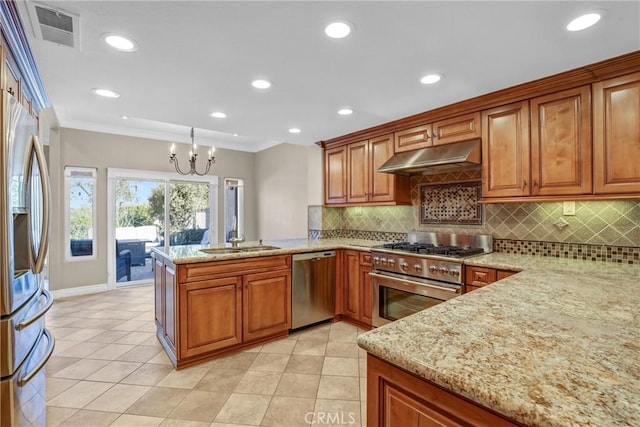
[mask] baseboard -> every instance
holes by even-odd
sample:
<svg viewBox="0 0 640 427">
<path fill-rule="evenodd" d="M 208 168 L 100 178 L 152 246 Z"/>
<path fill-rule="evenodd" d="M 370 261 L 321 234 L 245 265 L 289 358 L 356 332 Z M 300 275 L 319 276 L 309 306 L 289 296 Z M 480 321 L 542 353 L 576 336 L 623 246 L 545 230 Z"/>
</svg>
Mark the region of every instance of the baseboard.
<svg viewBox="0 0 640 427">
<path fill-rule="evenodd" d="M 106 284 L 101 284 L 82 286 L 70 288 L 55 290 L 50 291 L 54 298 L 64 298 L 83 295 L 98 293 L 103 292 L 110 290 L 108 284 L 104 283 Z"/>
</svg>

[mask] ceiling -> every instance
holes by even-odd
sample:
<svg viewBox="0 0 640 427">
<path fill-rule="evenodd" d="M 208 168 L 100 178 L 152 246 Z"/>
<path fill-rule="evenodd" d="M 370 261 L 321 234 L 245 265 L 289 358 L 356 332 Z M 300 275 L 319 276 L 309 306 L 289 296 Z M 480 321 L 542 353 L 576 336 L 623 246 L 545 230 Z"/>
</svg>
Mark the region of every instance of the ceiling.
<svg viewBox="0 0 640 427">
<path fill-rule="evenodd" d="M 488 2 L 434 1 L 344 2 L 316 1 L 281 2 L 155 1 L 44 1 L 39 3 L 80 17 L 80 50 L 35 38 L 25 1 L 20 3 L 20 11 L 39 70 L 60 126 L 188 143 L 190 126 L 196 127 L 196 143 L 255 152 L 278 143 L 310 144 L 542 77 L 640 49 L 640 1 L 615 2 L 541 1 Z M 571 33 L 564 28 L 572 18 L 595 9 L 605 9 L 604 18 L 592 28 Z M 133 38 L 140 47 L 132 53 L 114 51 L 100 38 L 103 34 L 116 32 Z M 335 18 L 353 22 L 355 29 L 347 39 L 331 39 L 324 34 L 324 26 Z M 122 94 L 118 99 L 101 98 L 90 91 L 101 86 Z M 443 73 L 444 79 L 433 85 L 422 85 L 419 78 L 431 72 Z M 261 77 L 274 83 L 269 90 L 254 89 L 249 82 Z M 346 106 L 356 111 L 350 116 L 338 116 L 337 111 Z M 213 111 L 224 111 L 228 117 L 221 119 L 209 117 Z M 287 132 L 293 126 L 303 130 L 298 135 Z"/>
</svg>

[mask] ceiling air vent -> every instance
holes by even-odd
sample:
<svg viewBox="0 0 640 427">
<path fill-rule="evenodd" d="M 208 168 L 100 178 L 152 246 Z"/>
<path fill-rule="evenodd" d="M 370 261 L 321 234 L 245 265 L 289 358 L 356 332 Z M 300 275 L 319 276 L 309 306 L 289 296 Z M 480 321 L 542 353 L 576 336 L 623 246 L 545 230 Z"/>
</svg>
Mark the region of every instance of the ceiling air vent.
<svg viewBox="0 0 640 427">
<path fill-rule="evenodd" d="M 29 3 L 29 13 L 33 27 L 34 33 L 37 38 L 73 48 L 79 49 L 79 17 L 75 15 L 44 5 Z"/>
</svg>

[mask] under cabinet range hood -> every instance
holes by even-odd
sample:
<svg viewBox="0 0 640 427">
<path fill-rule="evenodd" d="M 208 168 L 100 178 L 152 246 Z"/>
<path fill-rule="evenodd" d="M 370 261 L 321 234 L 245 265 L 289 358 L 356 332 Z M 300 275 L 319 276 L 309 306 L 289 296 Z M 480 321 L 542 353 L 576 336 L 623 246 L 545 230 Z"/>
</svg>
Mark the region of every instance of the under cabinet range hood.
<svg viewBox="0 0 640 427">
<path fill-rule="evenodd" d="M 397 153 L 383 164 L 377 171 L 405 175 L 417 174 L 428 175 L 461 170 L 466 169 L 479 169 L 481 166 L 481 139 L 434 146 L 412 151 Z"/>
</svg>

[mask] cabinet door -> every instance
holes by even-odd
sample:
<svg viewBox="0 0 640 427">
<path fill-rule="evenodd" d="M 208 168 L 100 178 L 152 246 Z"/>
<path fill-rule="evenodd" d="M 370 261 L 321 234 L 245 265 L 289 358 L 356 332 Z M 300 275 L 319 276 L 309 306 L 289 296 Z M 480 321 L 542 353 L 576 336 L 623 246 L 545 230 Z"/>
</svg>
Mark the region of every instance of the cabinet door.
<svg viewBox="0 0 640 427">
<path fill-rule="evenodd" d="M 393 141 L 393 135 L 390 134 L 369 140 L 370 187 L 369 201 L 374 202 L 393 201 L 395 197 L 395 175 L 387 173 L 378 173 L 377 171 L 380 166 L 393 156 L 394 152 Z"/>
<path fill-rule="evenodd" d="M 384 414 L 383 427 L 417 427 L 440 426 L 460 426 L 461 424 L 452 419 L 447 416 L 446 412 L 440 413 L 415 399 L 405 392 L 392 384 L 384 383 L 383 394 L 383 412 Z"/>
<path fill-rule="evenodd" d="M 325 204 L 342 204 L 347 202 L 347 153 L 346 146 L 325 150 Z"/>
<path fill-rule="evenodd" d="M 164 286 L 165 318 L 165 328 L 164 326 L 165 335 L 170 344 L 175 348 L 176 346 L 176 315 L 177 311 L 176 296 L 176 290 L 175 271 L 170 265 L 165 265 L 164 270 Z"/>
<path fill-rule="evenodd" d="M 287 332 L 291 326 L 291 274 L 289 269 L 243 276 L 243 284 L 244 288 L 243 295 L 244 300 L 243 309 L 243 341 L 249 341 Z"/>
<path fill-rule="evenodd" d="M 344 307 L 344 315 L 355 320 L 360 320 L 360 297 L 360 276 L 359 253 L 358 251 L 346 250 L 344 253 L 344 286 L 345 290 Z"/>
<path fill-rule="evenodd" d="M 369 193 L 369 177 L 370 173 L 368 141 L 361 141 L 347 146 L 348 169 L 348 184 L 347 203 L 362 203 L 368 201 Z"/>
<path fill-rule="evenodd" d="M 593 106 L 594 114 L 593 121 L 595 176 L 595 192 L 600 194 L 623 193 L 640 193 L 640 125 L 640 72 L 600 82 L 593 85 Z"/>
<path fill-rule="evenodd" d="M 475 266 L 466 266 L 465 269 L 466 273 L 465 282 L 468 285 L 479 286 L 483 286 L 487 285 L 496 281 L 496 270 L 492 268 L 479 267 Z"/>
<path fill-rule="evenodd" d="M 530 177 L 529 110 L 528 101 L 523 101 L 482 112 L 483 190 L 483 197 L 505 197 L 529 195 Z"/>
<path fill-rule="evenodd" d="M 373 269 L 371 266 L 361 265 L 360 268 L 361 301 L 360 320 L 364 323 L 370 326 L 372 325 L 372 289 L 371 280 L 369 274 Z"/>
<path fill-rule="evenodd" d="M 155 258 L 154 261 L 154 279 L 155 315 L 156 324 L 164 329 L 165 325 L 165 305 L 164 298 L 165 294 L 164 287 L 164 264 L 162 260 Z"/>
<path fill-rule="evenodd" d="M 242 338 L 242 282 L 240 277 L 230 277 L 180 285 L 180 358 L 187 358 L 242 343 Z"/>
<path fill-rule="evenodd" d="M 414 150 L 427 147 L 432 145 L 432 141 L 431 137 L 432 133 L 432 126 L 429 124 L 396 132 L 394 135 L 394 148 L 396 153 L 401 152 Z"/>
<path fill-rule="evenodd" d="M 439 145 L 481 138 L 481 120 L 480 113 L 477 112 L 437 122 L 433 124 L 433 145 Z"/>
<path fill-rule="evenodd" d="M 559 195 L 592 194 L 591 90 L 589 86 L 582 87 L 531 99 L 531 139 L 532 195 Z"/>
</svg>

